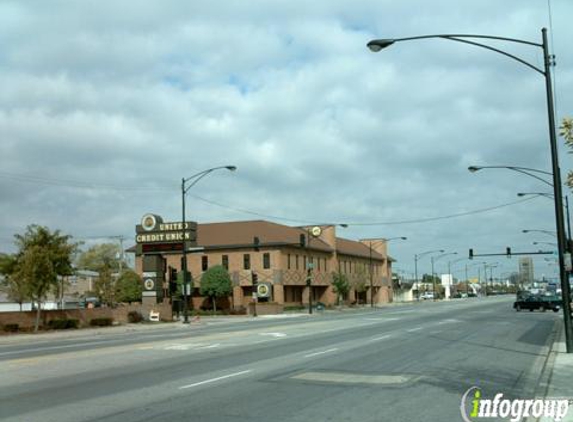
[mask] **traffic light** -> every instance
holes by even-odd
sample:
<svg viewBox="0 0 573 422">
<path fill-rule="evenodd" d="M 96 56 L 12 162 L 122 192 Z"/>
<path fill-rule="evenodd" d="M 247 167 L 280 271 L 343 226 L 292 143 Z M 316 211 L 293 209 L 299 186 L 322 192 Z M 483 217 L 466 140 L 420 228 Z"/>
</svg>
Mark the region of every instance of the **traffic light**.
<svg viewBox="0 0 573 422">
<path fill-rule="evenodd" d="M 252 285 L 255 286 L 257 285 L 258 281 L 258 274 L 256 272 L 253 272 L 251 273 L 252 277 Z"/>
<path fill-rule="evenodd" d="M 306 246 L 306 238 L 305 234 L 300 234 L 300 247 L 303 248 Z"/>
<path fill-rule="evenodd" d="M 253 240 L 254 248 L 254 250 L 258 252 L 259 251 L 260 241 L 259 237 L 255 236 Z"/>
<path fill-rule="evenodd" d="M 509 259 L 511 256 L 511 249 L 510 247 L 506 247 L 506 254 Z"/>
<path fill-rule="evenodd" d="M 469 249 L 469 259 L 472 260 L 474 256 L 473 249 Z"/>
</svg>

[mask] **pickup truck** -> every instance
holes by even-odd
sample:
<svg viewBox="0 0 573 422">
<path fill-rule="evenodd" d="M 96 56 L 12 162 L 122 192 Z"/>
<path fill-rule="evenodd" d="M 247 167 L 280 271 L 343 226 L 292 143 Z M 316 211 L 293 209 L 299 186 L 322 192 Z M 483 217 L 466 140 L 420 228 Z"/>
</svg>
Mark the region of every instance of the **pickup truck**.
<svg viewBox="0 0 573 422">
<path fill-rule="evenodd" d="M 514 302 L 513 307 L 516 311 L 526 310 L 533 311 L 538 309 L 542 311 L 553 310 L 551 311 L 558 312 L 561 307 L 561 298 L 553 296 L 546 296 L 530 295 L 532 296 L 523 297 L 519 298 Z"/>
</svg>

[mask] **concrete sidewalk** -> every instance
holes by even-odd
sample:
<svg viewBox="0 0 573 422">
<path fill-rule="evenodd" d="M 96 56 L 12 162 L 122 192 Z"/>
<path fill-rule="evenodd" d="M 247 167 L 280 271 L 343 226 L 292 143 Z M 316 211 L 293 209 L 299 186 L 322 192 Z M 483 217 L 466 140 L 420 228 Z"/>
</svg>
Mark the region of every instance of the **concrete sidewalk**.
<svg viewBox="0 0 573 422">
<path fill-rule="evenodd" d="M 562 324 L 560 324 L 558 333 L 549 355 L 544 372 L 540 381 L 538 398 L 557 399 L 555 398 L 564 399 L 565 398 L 569 400 L 569 410 L 562 422 L 573 422 L 573 354 L 566 353 L 565 336 L 565 332 Z M 538 419 L 530 418 L 531 421 L 548 422 L 555 419 L 543 417 Z"/>
</svg>

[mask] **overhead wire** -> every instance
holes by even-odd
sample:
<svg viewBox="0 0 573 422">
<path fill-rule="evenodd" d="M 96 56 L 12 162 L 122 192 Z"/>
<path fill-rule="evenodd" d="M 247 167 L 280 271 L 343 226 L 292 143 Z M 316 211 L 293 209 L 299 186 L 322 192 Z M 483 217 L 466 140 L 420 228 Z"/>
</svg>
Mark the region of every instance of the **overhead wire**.
<svg viewBox="0 0 573 422">
<path fill-rule="evenodd" d="M 5 177 L 24 182 L 48 184 L 58 186 L 95 189 L 106 189 L 123 191 L 146 190 L 162 190 L 175 188 L 175 185 L 137 186 L 132 186 L 110 185 L 60 179 L 47 178 L 38 176 L 26 175 L 0 171 L 0 177 Z M 516 201 L 489 207 L 463 212 L 441 216 L 418 218 L 409 220 L 366 222 L 351 222 L 337 221 L 337 223 L 344 224 L 351 226 L 372 226 L 414 224 L 455 218 L 483 213 L 522 203 L 537 198 L 535 197 L 528 197 Z M 300 224 L 319 224 L 317 221 L 304 219 L 297 219 L 281 216 L 272 215 L 228 205 L 196 195 L 189 195 L 189 196 L 206 203 L 222 208 L 246 214 L 269 219 Z"/>
</svg>

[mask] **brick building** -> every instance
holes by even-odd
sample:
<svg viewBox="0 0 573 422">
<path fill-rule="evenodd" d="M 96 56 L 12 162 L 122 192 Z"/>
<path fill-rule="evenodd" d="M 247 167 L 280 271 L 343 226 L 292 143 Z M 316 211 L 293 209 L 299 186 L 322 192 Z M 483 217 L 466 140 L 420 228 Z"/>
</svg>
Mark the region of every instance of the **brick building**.
<svg viewBox="0 0 573 422">
<path fill-rule="evenodd" d="M 393 260 L 387 255 L 386 242 L 355 241 L 336 237 L 336 227 L 331 225 L 308 227 L 292 227 L 260 220 L 202 224 L 196 225 L 196 245 L 187 254 L 187 266 L 194 280 L 192 293 L 193 307 L 201 307 L 205 299 L 198 294 L 201 274 L 213 265 L 222 265 L 229 271 L 233 285 L 233 295 L 229 299 L 228 306 L 235 308 L 248 305 L 252 300 L 252 273 L 257 273 L 259 284 L 268 284 L 269 297 L 260 299 L 286 305 L 303 305 L 308 303 L 310 291 L 314 302 L 320 301 L 328 305 L 335 304 L 337 299 L 331 284 L 332 273 L 339 272 L 346 275 L 352 287 L 346 301 L 352 303 L 369 303 L 372 297 L 374 303 L 392 302 L 391 265 Z M 160 296 L 168 298 L 168 283 L 172 269 L 182 271 L 182 252 L 176 249 L 162 251 L 163 292 Z M 140 248 L 136 254 L 136 272 L 144 276 L 142 261 L 143 254 Z M 306 284 L 308 263 L 312 268 L 312 280 L 310 288 Z M 301 246 L 301 235 L 305 236 L 305 245 Z M 372 284 L 370 280 L 370 268 L 372 273 Z"/>
</svg>

